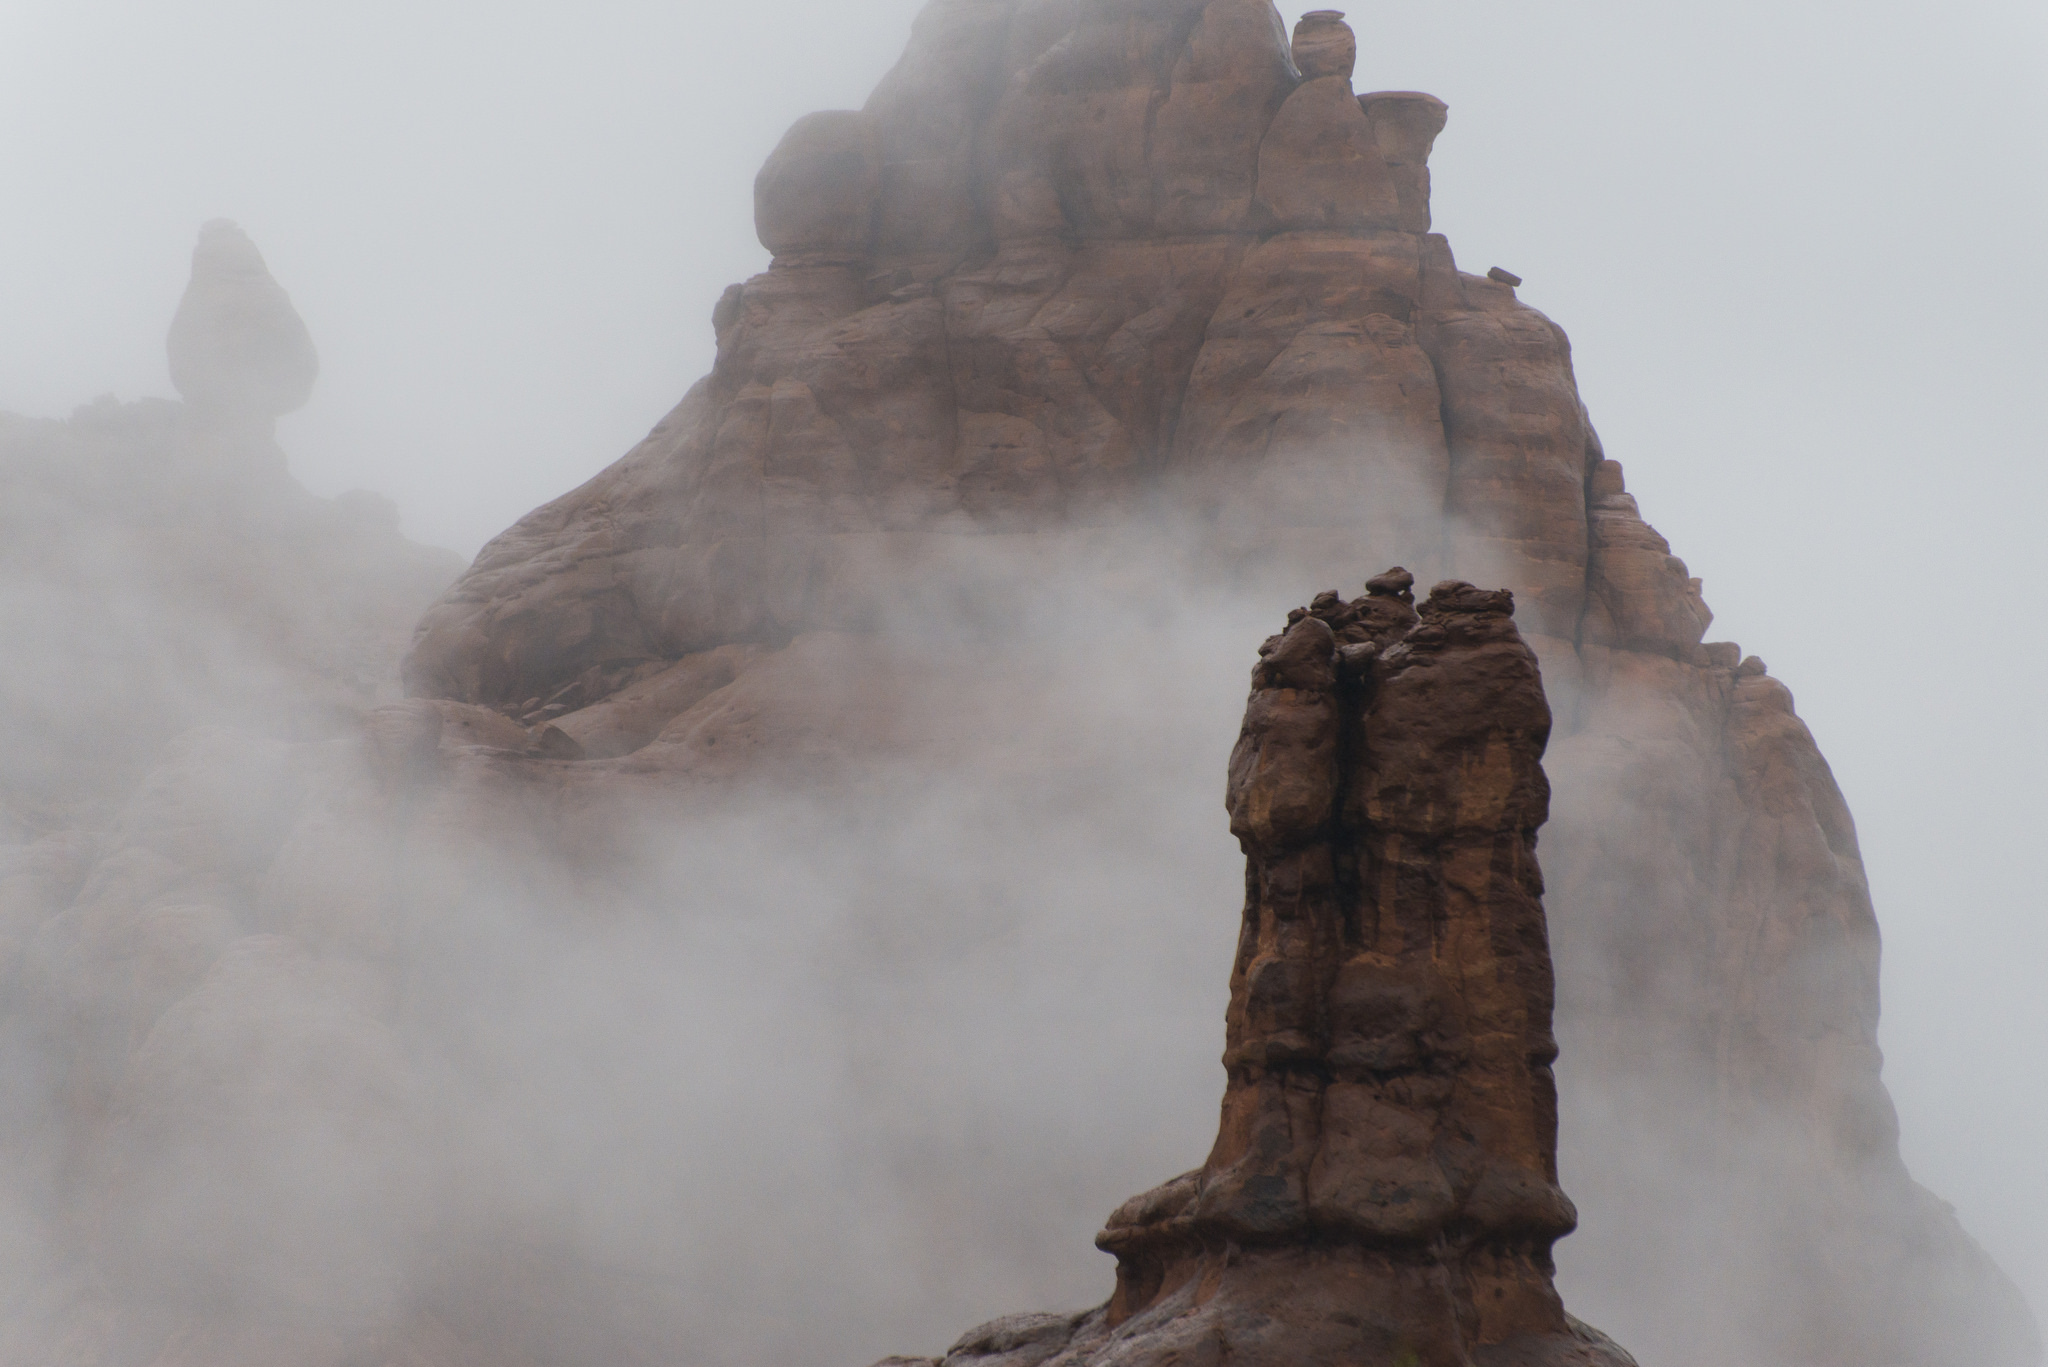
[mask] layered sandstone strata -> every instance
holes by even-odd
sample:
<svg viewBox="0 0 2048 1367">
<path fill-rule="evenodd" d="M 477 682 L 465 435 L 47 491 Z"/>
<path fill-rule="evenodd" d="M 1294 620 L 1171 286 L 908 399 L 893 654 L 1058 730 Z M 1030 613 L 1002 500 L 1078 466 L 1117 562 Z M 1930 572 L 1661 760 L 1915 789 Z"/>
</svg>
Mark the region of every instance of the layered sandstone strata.
<svg viewBox="0 0 2048 1367">
<path fill-rule="evenodd" d="M 1563 1055 L 1563 1165 L 1583 1226 L 1561 1249 L 1573 1301 L 1658 1361 L 1919 1364 L 2030 1362 L 2032 1326 L 2008 1283 L 1902 1166 L 1875 1045 L 1877 932 L 1848 811 L 1784 687 L 1732 644 L 1707 644 L 1700 587 L 1646 522 L 1586 422 L 1561 331 L 1515 298 L 1512 275 L 1462 273 L 1428 223 L 1428 152 L 1446 111 L 1416 92 L 1352 93 L 1358 43 L 1332 14 L 1311 15 L 1291 48 L 1270 6 L 1245 0 L 937 0 L 869 106 L 801 121 L 760 176 L 756 212 L 775 264 L 718 303 L 716 370 L 624 461 L 502 535 L 422 624 L 404 703 L 386 701 L 395 638 L 442 573 L 371 499 L 314 500 L 290 483 L 269 426 L 311 383 L 313 352 L 247 240 L 209 230 L 174 346 L 184 403 L 96 404 L 62 425 L 0 419 L 7 576 L 38 614 L 8 638 L 36 705 L 12 707 L 0 906 L 8 1235 L 47 1225 L 53 1279 L 8 1306 L 0 1357 L 25 1363 L 673 1360 L 684 1332 L 735 1315 L 718 1272 L 808 1298 L 863 1271 L 823 1253 L 777 1284 L 774 1249 L 845 1196 L 789 1197 L 790 1167 L 694 1281 L 651 1263 L 642 1290 L 687 1284 L 700 1299 L 634 1319 L 616 1267 L 531 1235 L 580 1228 L 585 1211 L 507 1205 L 484 1160 L 521 1128 L 463 1129 L 465 1109 L 494 1094 L 434 1065 L 476 999 L 488 1034 L 526 1002 L 472 968 L 544 902 L 571 918 L 700 906 L 699 869 L 660 870 L 668 840 L 710 830 L 744 784 L 783 775 L 761 871 L 811 854 L 799 799 L 852 772 L 870 836 L 933 804 L 1064 764 L 1067 794 L 1134 782 L 1114 728 L 1076 729 L 1033 691 L 1149 722 L 1160 697 L 1104 698 L 1172 633 L 1147 605 L 1346 572 L 1364 554 L 1512 588 L 1550 693 L 1552 818 L 1544 833 Z M 1337 740 L 1329 783 L 1261 785 L 1257 756 L 1318 704 L 1276 646 L 1236 812 L 1260 874 L 1232 1034 L 1226 1124 L 1210 1166 L 1125 1210 L 1105 1237 L 1124 1265 L 1117 1310 L 996 1322 L 948 1355 L 1024 1367 L 1060 1352 L 1256 1349 L 1267 1312 L 1336 1338 L 1506 1363 L 1530 1351 L 1613 1355 L 1555 1311 L 1542 1254 L 1568 1217 L 1548 1162 L 1541 982 L 1484 976 L 1481 928 L 1530 930 L 1533 682 L 1494 609 L 1456 592 L 1364 700 L 1358 673 L 1325 689 Z M 1479 747 L 1478 825 L 1444 828 L 1374 777 L 1421 744 L 1479 745 L 1421 702 L 1432 670 L 1498 665 L 1501 768 Z M 728 1183 L 790 1136 L 753 1109 L 794 1091 L 764 959 L 704 1038 L 778 1081 L 749 1098 L 739 1165 L 667 1141 L 634 1197 Z M 1042 579 L 1091 586 L 1055 602 L 1107 623 L 1093 635 L 1014 629 L 1007 587 Z M 970 1205 L 987 1172 L 919 1209 L 959 1249 L 961 1208 L 1020 1224 L 1037 1195 Z M 1358 605 L 1317 603 L 1335 636 L 1407 623 L 1395 582 Z M 823 1360 L 865 1310 L 846 1296 L 814 1314 L 810 1348 L 741 1360 Z M 1417 896 L 1442 914 L 1454 984 L 1413 958 Z M 958 912 L 890 889 L 905 945 Z M 1361 1013 L 1430 1026 L 1374 1056 Z M 1533 965 L 1530 945 L 1493 939 L 1496 964 Z M 1305 839 L 1295 797 L 1340 824 Z M 621 1125 L 662 1092 L 641 1074 Z M 919 791 L 944 762 L 968 787 Z M 542 1133 L 571 1103 L 521 1116 Z"/>
<path fill-rule="evenodd" d="M 1588 1219 L 1569 1259 L 1589 1285 L 1623 1289 L 1601 1312 L 1646 1350 L 1811 1362 L 2031 1362 L 2038 1352 L 2026 1307 L 1945 1210 L 1905 1174 L 1875 1042 L 1877 931 L 1851 820 L 1788 692 L 1733 643 L 1708 644 L 1701 585 L 1641 515 L 1581 406 L 1562 329 L 1517 299 L 1512 274 L 1462 272 L 1428 221 L 1428 152 L 1446 117 L 1442 103 L 1412 92 L 1352 92 L 1358 45 L 1332 14 L 1310 15 L 1290 44 L 1267 0 L 933 0 L 902 59 L 863 108 L 799 121 L 761 172 L 755 210 L 772 266 L 719 301 L 716 368 L 620 463 L 501 534 L 422 624 L 406 675 L 413 692 L 546 723 L 649 776 L 701 769 L 720 735 L 744 735 L 753 757 L 875 738 L 820 715 L 820 696 L 786 687 L 793 661 L 868 628 L 915 587 L 943 577 L 961 537 L 1045 544 L 1156 519 L 1176 529 L 1198 574 L 1274 584 L 1339 570 L 1365 548 L 1425 570 L 1511 586 L 1559 716 L 1549 852 L 1562 1033 L 1573 1043 L 1565 1154 Z M 846 698 L 884 685 L 845 662 L 835 675 Z"/>
<path fill-rule="evenodd" d="M 942 3 L 921 20 L 910 51 L 863 111 L 811 116 L 792 128 L 756 183 L 757 223 L 775 266 L 719 302 L 717 368 L 622 463 L 498 537 L 423 627 L 407 675 L 418 693 L 512 706 L 566 687 L 594 665 L 658 659 L 857 622 L 872 548 L 945 533 L 1116 523 L 1169 492 L 1177 504 L 1263 544 L 1279 529 L 1330 554 L 1362 525 L 1395 535 L 1436 559 L 1512 561 L 1539 633 L 1572 640 L 1585 600 L 1587 426 L 1571 384 L 1564 335 L 1497 282 L 1457 271 L 1443 237 L 1428 233 L 1426 158 L 1445 109 L 1424 94 L 1352 95 L 1344 48 L 1303 56 L 1320 75 L 1302 80 L 1266 0 L 1213 0 L 1206 5 L 1089 6 L 1070 31 L 995 3 Z M 1635 585 L 1683 634 L 1707 620 L 1686 577 L 1661 563 Z"/>
</svg>

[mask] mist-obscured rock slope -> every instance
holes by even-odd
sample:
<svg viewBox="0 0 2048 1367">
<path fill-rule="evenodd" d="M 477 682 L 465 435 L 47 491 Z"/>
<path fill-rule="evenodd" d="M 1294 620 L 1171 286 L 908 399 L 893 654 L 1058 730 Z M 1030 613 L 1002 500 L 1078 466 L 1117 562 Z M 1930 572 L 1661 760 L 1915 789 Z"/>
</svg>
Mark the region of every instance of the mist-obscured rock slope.
<svg viewBox="0 0 2048 1367">
<path fill-rule="evenodd" d="M 270 1319 L 287 1318 L 336 1269 L 351 1272 L 348 1229 L 373 1228 L 400 1194 L 384 1161 L 405 1082 L 386 1029 L 350 1005 L 349 984 L 276 930 L 257 894 L 278 845 L 299 823 L 311 777 L 332 769 L 373 709 L 396 700 L 396 665 L 418 612 L 460 571 L 459 557 L 407 541 L 391 501 L 369 493 L 317 498 L 291 478 L 272 421 L 307 398 L 316 366 L 305 327 L 241 230 L 222 220 L 205 226 L 170 340 L 173 377 L 188 401 L 98 399 L 62 422 L 0 415 L 0 874 L 0 1086 L 7 1096 L 0 1147 L 0 1362 L 251 1361 L 277 1349 L 218 1342 L 207 1316 L 175 1309 L 215 1303 L 223 1265 L 265 1265 Z M 366 1138 L 353 1172 L 318 1155 L 326 1136 L 276 1097 L 310 1090 Z M 284 1218 L 255 1229 L 233 1212 L 270 1203 Z M 160 1218 L 190 1200 L 212 1209 L 197 1221 Z"/>
<path fill-rule="evenodd" d="M 188 401 L 97 399 L 61 422 L 0 415 L 0 742 L 9 757 L 0 834 L 14 837 L 104 820 L 172 737 L 199 722 L 227 722 L 290 737 L 342 734 L 364 708 L 392 699 L 391 664 L 403 651 L 412 617 L 460 571 L 457 557 L 406 541 L 390 500 L 367 492 L 316 498 L 292 479 L 272 433 L 275 416 L 306 401 L 316 366 L 304 326 L 251 243 L 233 224 L 218 220 L 203 229 L 189 286 L 170 334 L 173 374 Z"/>
<path fill-rule="evenodd" d="M 1560 720 L 1550 762 L 1558 797 L 1547 840 L 1566 1091 L 1564 1161 L 1587 1218 L 1561 1257 L 1588 1310 L 1659 1361 L 1712 1352 L 1799 1363 L 2029 1362 L 2038 1352 L 2026 1308 L 2008 1282 L 1903 1168 L 1876 1044 L 1878 932 L 1848 810 L 1785 688 L 1733 643 L 1709 643 L 1701 585 L 1643 518 L 1578 399 L 1564 331 L 1516 298 L 1512 275 L 1462 272 L 1428 222 L 1428 151 L 1446 115 L 1427 95 L 1352 92 L 1353 41 L 1336 19 L 1312 15 L 1290 44 L 1267 0 L 935 0 L 867 107 L 800 120 L 759 175 L 755 214 L 774 265 L 719 302 L 717 367 L 620 463 L 504 532 L 424 621 L 406 675 L 416 695 L 494 707 L 654 775 L 770 764 L 777 753 L 888 746 L 844 701 L 887 691 L 858 654 L 825 644 L 883 618 L 907 585 L 942 581 L 963 537 L 1057 548 L 1140 525 L 1171 528 L 1189 572 L 1247 583 L 1351 574 L 1367 558 L 1513 587 Z M 806 652 L 834 656 L 827 698 L 782 684 Z"/>
</svg>

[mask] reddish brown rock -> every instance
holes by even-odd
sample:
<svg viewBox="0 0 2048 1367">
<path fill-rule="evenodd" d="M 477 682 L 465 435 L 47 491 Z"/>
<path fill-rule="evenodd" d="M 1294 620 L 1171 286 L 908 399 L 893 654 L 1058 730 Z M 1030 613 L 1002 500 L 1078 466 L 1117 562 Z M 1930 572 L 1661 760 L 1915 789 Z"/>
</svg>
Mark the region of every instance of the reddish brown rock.
<svg viewBox="0 0 2048 1367">
<path fill-rule="evenodd" d="M 1199 233 L 1239 230 L 1247 223 L 1256 186 L 1261 139 L 1268 120 L 1295 85 L 1285 57 L 1274 40 L 1279 30 L 1279 17 L 1264 0 L 1234 0 L 1205 7 L 1177 63 L 1152 131 L 1152 161 L 1157 188 L 1157 221 L 1162 232 Z"/>
<path fill-rule="evenodd" d="M 424 623 L 408 676 L 419 692 L 505 706 L 551 694 L 597 662 L 653 659 L 845 623 L 831 540 L 888 531 L 1019 530 L 1127 517 L 1168 476 L 1192 483 L 1185 496 L 1256 528 L 1374 524 L 1402 529 L 1390 550 L 1435 564 L 1446 503 L 1477 546 L 1537 565 L 1539 630 L 1572 639 L 1584 553 L 1584 428 L 1560 333 L 1490 282 L 1458 274 L 1441 239 L 1425 236 L 1426 160 L 1443 108 L 1422 95 L 1353 97 L 1340 70 L 1299 82 L 1270 5 L 1217 0 L 1084 12 L 1071 29 L 989 23 L 973 5 L 935 8 L 866 113 L 801 124 L 764 172 L 762 186 L 798 183 L 838 128 L 848 166 L 865 165 L 871 123 L 881 139 L 880 221 L 913 179 L 928 210 L 910 253 L 891 247 L 887 227 L 860 264 L 797 249 L 719 305 L 716 371 L 627 461 L 492 543 L 455 594 Z M 972 155 L 920 118 L 911 91 L 985 127 Z M 763 240 L 794 245 L 799 234 L 771 195 L 761 201 Z M 958 72 L 985 71 L 1003 94 L 978 108 Z M 1349 32 L 1326 17 L 1303 29 L 1309 48 Z M 973 222 L 938 207 L 964 198 L 986 209 Z M 789 201 L 823 214 L 838 192 Z"/>
<path fill-rule="evenodd" d="M 620 464 L 504 533 L 422 623 L 405 677 L 418 695 L 514 711 L 583 679 L 667 668 L 726 646 L 758 651 L 731 681 L 621 762 L 646 781 L 737 767 L 720 736 L 745 736 L 758 754 L 849 754 L 880 731 L 832 739 L 831 725 L 869 726 L 866 712 L 791 683 L 933 579 L 962 534 L 1063 545 L 1075 527 L 1114 530 L 1156 513 L 1210 576 L 1325 575 L 1370 546 L 1425 573 L 1509 585 L 1558 712 L 1549 867 L 1561 1006 L 1585 1117 L 1565 1138 L 1588 1226 L 1571 1247 L 1576 1276 L 1630 1290 L 1601 1308 L 1637 1345 L 1673 1361 L 1706 1348 L 1680 1328 L 1702 1303 L 1735 1357 L 1833 1363 L 2032 1362 L 2028 1313 L 1949 1215 L 1916 1196 L 1898 1161 L 1875 1050 L 1875 924 L 1841 795 L 1777 686 L 1703 635 L 1711 619 L 1696 581 L 1642 516 L 1589 426 L 1562 329 L 1518 298 L 1507 272 L 1465 274 L 1429 227 L 1427 158 L 1446 111 L 1428 95 L 1350 92 L 1353 41 L 1336 18 L 1310 15 L 1290 46 L 1270 6 L 1245 0 L 1107 0 L 1074 6 L 945 0 L 924 13 L 903 58 L 868 104 L 882 146 L 874 246 L 861 261 L 781 260 L 719 304 L 717 369 Z M 1658 1171 L 1728 1218 L 1705 1285 L 1660 1250 L 1709 1246 L 1710 1218 L 1667 1203 L 1680 1241 L 1660 1231 L 1629 1171 Z M 641 690 L 630 729 L 570 711 L 553 724 L 633 744 L 668 704 Z M 1790 1265 L 1804 1269 L 1797 1311 L 1762 1316 Z M 849 696 L 892 676 L 875 655 L 872 675 L 839 674 Z M 1849 1243 L 1887 1251 L 1851 1268 L 1838 1254 Z"/>
<path fill-rule="evenodd" d="M 1306 11 L 1296 25 L 1291 44 L 1291 57 L 1304 82 L 1334 76 L 1349 82 L 1355 68 L 1357 45 L 1355 34 L 1343 21 L 1344 15 L 1341 10 Z"/>
<path fill-rule="evenodd" d="M 1305 81 L 1287 98 L 1261 143 L 1257 203 L 1273 223 L 1284 229 L 1339 229 L 1398 228 L 1401 218 L 1398 189 L 1380 151 L 1376 132 L 1352 92 L 1348 77 L 1331 75 Z"/>
<path fill-rule="evenodd" d="M 760 172 L 755 184 L 755 215 L 761 242 L 778 258 L 805 258 L 823 261 L 857 261 L 866 258 L 875 236 L 875 216 L 881 184 L 882 150 L 879 126 L 873 117 L 853 110 L 810 114 L 793 126 Z"/>
<path fill-rule="evenodd" d="M 1447 120 L 1447 106 L 1438 98 L 1419 92 L 1400 91 L 1363 94 L 1358 99 L 1372 126 L 1381 153 L 1394 180 L 1401 215 L 1399 225 L 1404 232 L 1427 233 L 1430 228 L 1430 176 L 1427 161 L 1437 135 L 1442 132 Z"/>
<path fill-rule="evenodd" d="M 1081 1316 L 1011 1316 L 962 1338 L 945 1362 L 1088 1364 L 1334 1362 L 1633 1364 L 1628 1354 L 1566 1314 L 1551 1281 L 1550 1247 L 1576 1220 L 1557 1183 L 1552 980 L 1534 844 L 1549 801 L 1540 759 L 1552 724 L 1535 659 L 1512 625 L 1512 595 L 1446 581 L 1415 612 L 1399 571 L 1350 604 L 1327 592 L 1264 646 L 1229 774 L 1226 807 L 1248 861 L 1243 929 L 1231 978 L 1222 1125 L 1204 1167 L 1124 1203 L 1096 1241 L 1118 1258 L 1117 1290 L 1106 1308 Z"/>
<path fill-rule="evenodd" d="M 1671 554 L 1669 544 L 1640 518 L 1635 499 L 1624 491 L 1620 464 L 1603 460 L 1594 466 L 1587 483 L 1587 582 L 1593 587 L 1580 628 L 1581 643 L 1594 648 L 1614 647 L 1674 654 L 1683 659 L 1699 644 L 1713 616 L 1702 599 L 1700 580 L 1689 577 L 1684 562 Z"/>
</svg>

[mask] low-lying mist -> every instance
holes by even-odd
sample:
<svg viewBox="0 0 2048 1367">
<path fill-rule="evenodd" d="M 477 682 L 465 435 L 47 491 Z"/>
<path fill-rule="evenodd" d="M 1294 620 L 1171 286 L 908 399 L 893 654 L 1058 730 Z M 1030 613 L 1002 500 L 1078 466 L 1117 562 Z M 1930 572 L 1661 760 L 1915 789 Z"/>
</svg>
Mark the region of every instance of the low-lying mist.
<svg viewBox="0 0 2048 1367">
<path fill-rule="evenodd" d="M 1088 1240 L 1120 1200 L 1200 1162 L 1214 1132 L 1226 980 L 1241 905 L 1241 863 L 1222 813 L 1223 774 L 1257 646 L 1294 605 L 1402 562 L 1421 577 L 1506 582 L 1424 499 L 1394 493 L 1387 474 L 1309 531 L 1161 513 L 1065 533 L 915 535 L 854 618 L 773 642 L 625 757 L 552 759 L 537 732 L 485 707 L 396 699 L 401 633 L 449 567 L 406 547 L 366 500 L 318 501 L 292 487 L 264 442 L 222 466 L 173 404 L 9 428 L 7 478 L 42 490 L 5 570 L 8 625 L 37 664 L 0 673 L 13 726 L 0 880 L 0 1078 L 13 1102 L 0 1129 L 1 1361 L 80 1364 L 499 1362 L 865 1363 L 889 1352 L 937 1353 L 967 1326 L 1010 1310 L 1083 1307 L 1108 1295 L 1111 1263 Z M 1563 1178 L 1586 1220 L 1559 1252 L 1565 1298 L 1654 1363 L 1753 1361 L 1841 1312 L 1820 1302 L 1868 1252 L 1874 1286 L 1911 1228 L 1856 1224 L 1830 1189 L 1779 1199 L 1811 1136 L 1806 1097 L 1771 1097 L 1742 1145 L 1718 1135 L 1727 1074 L 1679 1049 L 1659 1077 L 1610 1073 L 1601 1046 L 1639 985 L 1553 887 L 1562 995 Z M 1554 816 L 1544 858 L 1643 821 L 1566 748 L 1598 706 L 1623 747 L 1678 704 L 1658 691 L 1581 694 L 1570 660 L 1552 658 Z M 1801 968 L 1817 986 L 1863 969 L 1855 946 L 1822 947 Z M 1649 946 L 1685 972 L 1698 945 Z M 166 535 L 166 508 L 206 533 Z M 1269 505 L 1312 523 L 1313 499 Z"/>
<path fill-rule="evenodd" d="M 431 1346 L 437 1334 L 551 1361 L 864 1362 L 891 1351 L 936 1351 L 968 1325 L 1010 1310 L 1088 1305 L 1107 1295 L 1111 1262 L 1088 1239 L 1118 1201 L 1200 1161 L 1213 1134 L 1226 984 L 1242 868 L 1221 809 L 1222 777 L 1256 646 L 1294 604 L 1434 548 L 1362 545 L 1345 581 L 1281 589 L 1208 547 L 1138 526 L 1059 538 L 949 536 L 861 631 L 802 636 L 757 698 L 743 676 L 631 757 L 573 764 L 465 743 L 479 710 L 357 699 L 357 721 L 312 735 L 262 714 L 197 716 L 139 782 L 107 777 L 102 829 L 29 831 L 9 853 L 10 1009 L 0 1032 L 14 1108 L 7 1131 L 12 1361 L 55 1360 L 84 1337 L 95 1361 L 274 1354 L 339 1362 L 364 1341 Z M 77 655 L 139 616 L 161 637 L 218 630 L 219 600 L 162 594 L 163 574 L 99 584 L 88 611 L 42 619 L 44 653 Z M 66 712 L 66 690 L 16 674 L 13 710 Z M 204 686 L 235 696 L 237 655 L 215 653 Z M 157 681 L 144 672 L 105 683 L 155 707 Z M 261 640 L 263 612 L 237 621 Z M 144 540 L 135 556 L 178 558 Z"/>
<path fill-rule="evenodd" d="M 1485 584 L 1513 581 L 1381 529 L 1284 571 L 1250 570 L 1178 527 L 1132 533 L 1123 558 L 965 542 L 858 632 L 807 633 L 700 706 L 662 742 L 618 761 L 568 763 L 508 719 L 400 703 L 398 661 L 421 614 L 469 551 L 536 502 L 581 482 L 712 362 L 718 291 L 764 266 L 749 190 L 781 131 L 804 112 L 859 106 L 924 5 L 746 8 L 22 4 L 0 19 L 0 407 L 51 416 L 105 387 L 169 394 L 162 333 L 194 225 L 220 212 L 247 223 L 318 338 L 326 377 L 284 450 L 246 432 L 229 439 L 166 399 L 88 404 L 67 422 L 0 415 L 0 1367 L 798 1362 L 858 1367 L 884 1352 L 934 1352 L 987 1315 L 1101 1299 L 1112 1261 L 1088 1245 L 1107 1211 L 1203 1156 L 1213 1131 L 1241 861 L 1224 827 L 1223 770 L 1258 640 L 1314 593 L 1396 562 Z M 1955 1202 L 2037 1303 L 2048 1291 L 2046 1216 L 2030 1152 L 2048 1135 L 2031 1037 L 2046 1029 L 2028 857 L 2047 760 L 2043 635 L 2008 606 L 2048 547 L 2034 511 L 2048 492 L 2034 393 L 2048 279 L 2024 263 L 2048 226 L 2048 56 L 2041 6 L 1992 0 L 1879 14 L 1832 0 L 1712 8 L 1391 6 L 1355 15 L 1360 89 L 1425 89 L 1451 104 L 1433 159 L 1435 225 L 1470 270 L 1513 269 L 1525 299 L 1570 326 L 1576 380 L 1633 489 L 1741 638 L 1798 697 L 1855 808 L 1886 932 L 1884 1042 L 1912 1169 L 1844 1177 L 1798 1169 L 1818 1102 L 1778 1094 L 1730 1133 L 1724 1070 L 1682 1038 L 1700 1020 L 1638 1011 L 1767 940 L 1756 921 L 1728 925 L 1721 960 L 1680 844 L 1715 836 L 1674 737 L 1698 738 L 1671 695 L 1592 699 L 1546 654 L 1559 729 L 1543 843 L 1561 987 L 1562 1180 L 1583 1226 L 1557 1249 L 1566 1306 L 1613 1333 L 1648 1367 L 1874 1361 L 1886 1355 L 1985 1366 L 1956 1344 L 1814 1342 L 1976 1250 L 1929 1246 L 1924 1229 L 1843 1221 L 1856 1182 L 1897 1195 L 1897 1211 Z M 1597 718 L 1614 750 L 1670 775 L 1622 800 L 1568 730 Z M 1822 944 L 1799 964 L 1810 1010 L 1868 965 Z M 1623 867 L 1613 921 L 1569 896 L 1579 869 Z M 1838 1045 L 1827 1022 L 1790 1013 L 1767 1043 L 1813 1054 Z M 1929 283 L 1892 283 L 1900 264 L 1955 246 Z"/>
</svg>

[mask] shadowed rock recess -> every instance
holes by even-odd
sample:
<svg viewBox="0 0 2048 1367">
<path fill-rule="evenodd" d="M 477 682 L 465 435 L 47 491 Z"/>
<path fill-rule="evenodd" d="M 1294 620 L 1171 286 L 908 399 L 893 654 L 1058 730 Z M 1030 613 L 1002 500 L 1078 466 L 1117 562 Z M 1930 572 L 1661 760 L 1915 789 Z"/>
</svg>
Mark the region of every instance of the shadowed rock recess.
<svg viewBox="0 0 2048 1367">
<path fill-rule="evenodd" d="M 1654 1324 L 1669 1355 L 1735 1335 L 1754 1359 L 1807 1363 L 2026 1363 L 2039 1355 L 2027 1307 L 1942 1205 L 1905 1173 L 1876 1043 L 1878 935 L 1851 817 L 1787 690 L 1733 643 L 1708 643 L 1702 587 L 1640 513 L 1580 404 L 1563 330 L 1517 299 L 1511 272 L 1465 273 L 1430 225 L 1428 156 L 1446 106 L 1412 91 L 1353 93 L 1358 44 L 1335 13 L 1306 16 L 1291 43 L 1268 0 L 932 0 L 898 64 L 861 110 L 813 114 L 792 127 L 756 181 L 756 219 L 773 266 L 718 301 L 716 368 L 622 461 L 499 536 L 422 623 L 405 675 L 415 696 L 509 714 L 564 756 L 620 757 L 639 775 L 761 763 L 827 735 L 871 741 L 870 719 L 793 682 L 802 659 L 829 659 L 837 699 L 887 678 L 861 651 L 828 645 L 871 624 L 905 583 L 929 583 L 962 540 L 1057 547 L 1148 521 L 1183 536 L 1193 574 L 1240 584 L 1331 580 L 1362 553 L 1512 589 L 1557 715 L 1547 855 L 1567 1076 L 1564 1163 L 1588 1216 L 1565 1256 L 1596 1314 L 1648 1353 Z M 1143 1294 L 1136 1268 L 1180 1258 L 1133 1232 L 1124 1298 Z"/>
<path fill-rule="evenodd" d="M 1535 660 L 1512 624 L 1512 594 L 1446 580 L 1416 612 L 1406 571 L 1394 570 L 1349 604 L 1326 592 L 1262 647 L 1240 736 L 1229 764 L 1227 808 L 1247 858 L 1245 911 L 1227 1010 L 1227 1083 L 1218 1138 L 1205 1166 L 1123 1204 L 1096 1240 L 1119 1259 L 1115 1295 L 1105 1307 L 1077 1316 L 1012 1316 L 969 1333 L 943 1358 L 946 1364 L 1342 1363 L 1634 1365 L 1609 1339 L 1567 1315 L 1552 1284 L 1551 1246 L 1576 1220 L 1557 1182 L 1552 981 L 1535 848 L 1550 796 L 1540 761 L 1552 723 Z"/>
</svg>

